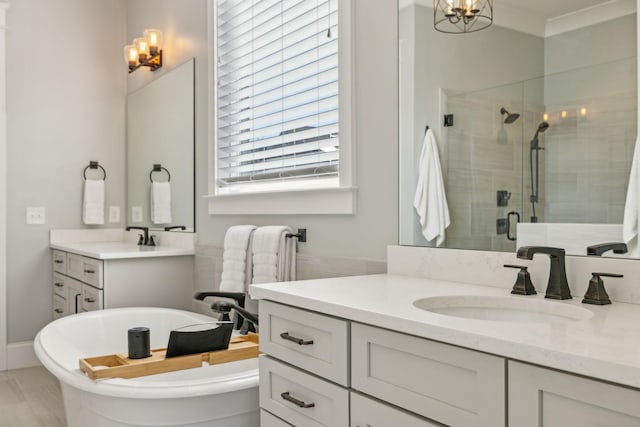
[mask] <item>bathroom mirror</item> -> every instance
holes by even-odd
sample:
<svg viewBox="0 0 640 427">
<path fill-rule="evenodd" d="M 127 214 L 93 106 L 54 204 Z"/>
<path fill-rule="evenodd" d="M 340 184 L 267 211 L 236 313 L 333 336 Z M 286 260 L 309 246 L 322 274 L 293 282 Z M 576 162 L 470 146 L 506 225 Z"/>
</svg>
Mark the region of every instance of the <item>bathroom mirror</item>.
<svg viewBox="0 0 640 427">
<path fill-rule="evenodd" d="M 194 138 L 194 58 L 156 79 L 144 87 L 128 95 L 127 102 L 127 186 L 128 193 L 127 226 L 146 226 L 153 229 L 163 229 L 169 226 L 184 226 L 186 231 L 195 232 L 195 203 Z M 159 205 L 158 209 L 163 209 L 163 217 L 156 217 L 156 221 L 152 221 L 150 199 L 152 180 L 157 183 L 169 181 L 170 195 L 170 222 L 166 222 L 167 204 Z"/>
<path fill-rule="evenodd" d="M 433 131 L 437 144 L 451 224 L 446 230 L 442 247 L 496 251 L 514 251 L 519 246 L 532 244 L 565 247 L 570 254 L 585 255 L 589 244 L 620 240 L 627 185 L 637 133 L 637 67 L 636 0 L 577 0 L 570 2 L 532 2 L 517 0 L 494 2 L 495 19 L 492 26 L 481 31 L 465 34 L 445 34 L 434 30 L 432 1 L 404 1 L 399 1 L 399 71 L 400 245 L 436 246 L 436 239 L 429 241 L 424 237 L 414 205 L 420 158 L 426 126 Z M 452 117 L 452 126 L 445 126 L 445 115 Z"/>
</svg>

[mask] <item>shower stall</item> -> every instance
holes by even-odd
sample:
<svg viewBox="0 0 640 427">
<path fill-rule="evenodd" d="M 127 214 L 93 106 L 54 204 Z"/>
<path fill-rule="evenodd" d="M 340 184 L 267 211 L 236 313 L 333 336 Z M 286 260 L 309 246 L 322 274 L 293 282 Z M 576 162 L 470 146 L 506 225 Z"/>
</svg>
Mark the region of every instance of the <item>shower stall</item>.
<svg viewBox="0 0 640 427">
<path fill-rule="evenodd" d="M 593 223 L 618 224 L 622 222 L 627 183 L 637 132 L 636 61 L 634 57 L 487 89 L 448 95 L 444 113 L 455 115 L 454 126 L 446 128 L 447 157 L 443 160 L 447 195 L 452 223 L 447 230 L 447 247 L 508 251 L 515 249 L 516 222 Z"/>
</svg>

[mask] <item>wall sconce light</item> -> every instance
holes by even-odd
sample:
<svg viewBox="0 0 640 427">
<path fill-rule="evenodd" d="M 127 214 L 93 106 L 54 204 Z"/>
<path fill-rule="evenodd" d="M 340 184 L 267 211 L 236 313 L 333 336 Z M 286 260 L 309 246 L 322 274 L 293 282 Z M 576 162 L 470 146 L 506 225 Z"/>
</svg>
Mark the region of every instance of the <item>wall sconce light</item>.
<svg viewBox="0 0 640 427">
<path fill-rule="evenodd" d="M 144 37 L 140 37 L 133 40 L 133 44 L 124 46 L 124 54 L 125 60 L 129 68 L 129 73 L 133 72 L 139 68 L 144 66 L 149 67 L 152 72 L 162 67 L 162 33 L 158 30 L 152 29 L 144 30 Z"/>
</svg>

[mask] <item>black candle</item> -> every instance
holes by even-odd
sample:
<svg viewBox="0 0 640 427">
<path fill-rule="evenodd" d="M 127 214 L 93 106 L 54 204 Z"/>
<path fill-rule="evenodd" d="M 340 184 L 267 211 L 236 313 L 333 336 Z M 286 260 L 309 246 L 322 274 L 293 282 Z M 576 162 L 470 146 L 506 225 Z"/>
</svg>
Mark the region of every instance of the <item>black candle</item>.
<svg viewBox="0 0 640 427">
<path fill-rule="evenodd" d="M 150 348 L 150 332 L 148 327 L 136 327 L 128 330 L 128 345 L 129 359 L 140 359 L 148 357 L 151 355 Z"/>
</svg>

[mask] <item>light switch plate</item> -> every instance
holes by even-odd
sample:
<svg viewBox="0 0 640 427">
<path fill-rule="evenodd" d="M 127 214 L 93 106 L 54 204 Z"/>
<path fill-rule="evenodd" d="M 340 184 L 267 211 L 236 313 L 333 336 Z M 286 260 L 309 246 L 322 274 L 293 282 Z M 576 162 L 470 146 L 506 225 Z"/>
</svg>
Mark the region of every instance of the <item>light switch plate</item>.
<svg viewBox="0 0 640 427">
<path fill-rule="evenodd" d="M 120 207 L 118 206 L 110 206 L 109 209 L 109 222 L 112 223 L 119 223 L 120 221 Z"/>
<path fill-rule="evenodd" d="M 46 223 L 46 209 L 43 207 L 28 207 L 26 210 L 26 223 L 30 225 L 38 225 Z"/>
<path fill-rule="evenodd" d="M 142 206 L 132 206 L 132 222 L 134 223 L 138 223 L 142 222 L 143 213 L 143 209 Z"/>
</svg>

